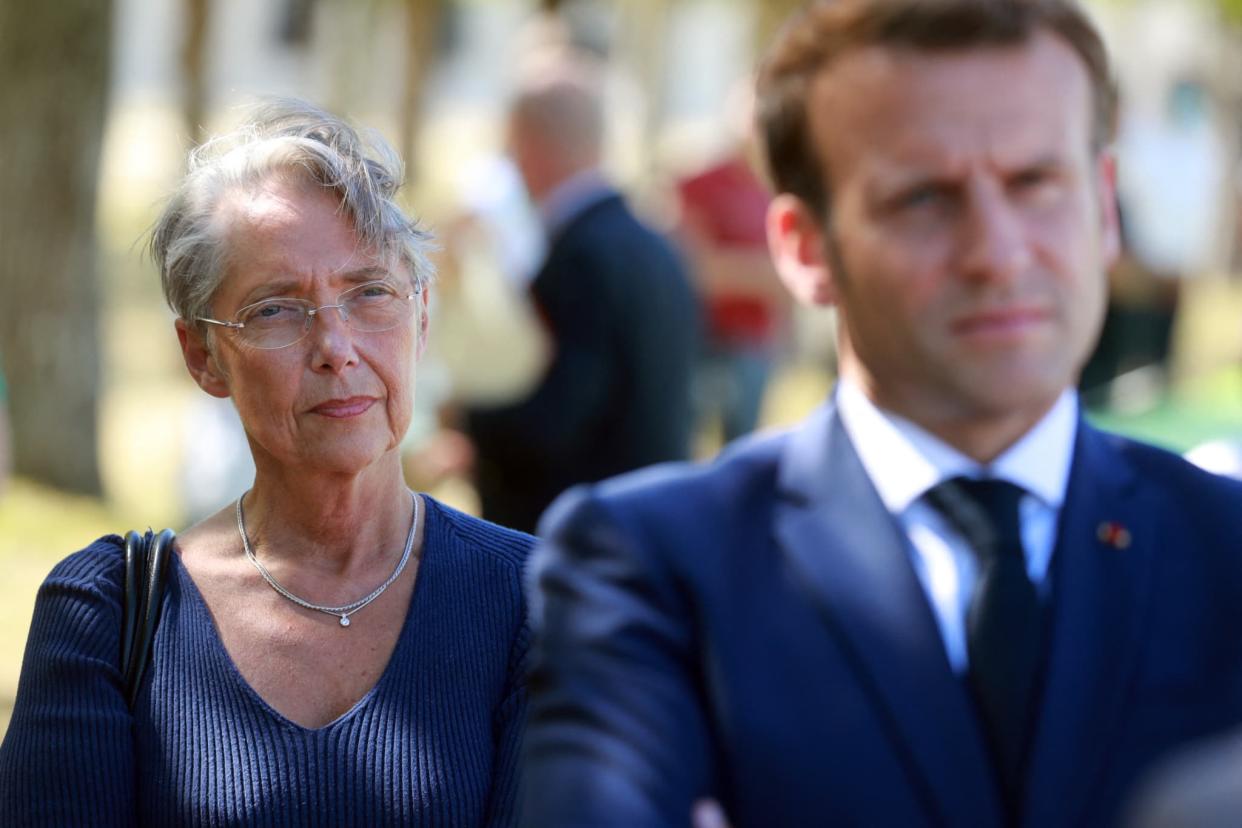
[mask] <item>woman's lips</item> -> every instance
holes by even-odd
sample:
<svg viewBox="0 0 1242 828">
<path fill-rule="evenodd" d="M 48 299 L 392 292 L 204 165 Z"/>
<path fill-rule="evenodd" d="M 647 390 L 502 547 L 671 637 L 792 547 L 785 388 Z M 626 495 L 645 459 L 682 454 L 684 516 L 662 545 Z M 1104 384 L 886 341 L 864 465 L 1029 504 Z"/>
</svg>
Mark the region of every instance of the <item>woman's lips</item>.
<svg viewBox="0 0 1242 828">
<path fill-rule="evenodd" d="M 343 419 L 357 416 L 365 412 L 376 402 L 376 398 L 364 396 L 349 397 L 351 398 L 329 400 L 312 407 L 311 412 L 327 417 Z"/>
</svg>

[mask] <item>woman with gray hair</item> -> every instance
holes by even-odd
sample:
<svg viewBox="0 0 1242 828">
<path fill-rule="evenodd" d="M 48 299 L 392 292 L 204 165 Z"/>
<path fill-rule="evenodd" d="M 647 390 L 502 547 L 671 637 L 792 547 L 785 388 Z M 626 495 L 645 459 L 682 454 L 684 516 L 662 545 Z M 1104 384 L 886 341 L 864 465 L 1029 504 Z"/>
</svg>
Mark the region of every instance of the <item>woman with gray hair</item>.
<svg viewBox="0 0 1242 828">
<path fill-rule="evenodd" d="M 411 416 L 413 369 L 426 335 L 427 237 L 396 205 L 400 163 L 380 139 L 365 139 L 344 122 L 307 104 L 286 101 L 265 106 L 244 127 L 193 152 L 188 174 L 160 217 L 151 244 L 189 374 L 208 395 L 231 398 L 245 428 L 256 468 L 253 487 L 232 504 L 178 536 L 148 666 L 131 705 L 127 703 L 120 654 L 124 567 L 121 538 L 106 536 L 56 566 L 39 593 L 10 729 L 0 751 L 0 825 L 512 825 L 517 755 L 525 703 L 524 666 L 528 637 L 519 575 L 531 538 L 466 516 L 405 487 L 398 448 Z"/>
</svg>

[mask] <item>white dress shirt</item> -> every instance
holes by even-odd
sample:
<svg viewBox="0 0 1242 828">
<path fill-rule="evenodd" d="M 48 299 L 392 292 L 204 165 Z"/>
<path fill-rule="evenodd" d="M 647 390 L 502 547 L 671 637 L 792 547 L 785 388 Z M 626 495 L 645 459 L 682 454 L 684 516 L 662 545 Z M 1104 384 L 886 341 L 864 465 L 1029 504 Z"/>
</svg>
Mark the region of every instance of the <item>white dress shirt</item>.
<svg viewBox="0 0 1242 828">
<path fill-rule="evenodd" d="M 538 201 L 536 206 L 548 238 L 553 238 L 572 221 L 595 204 L 617 193 L 597 169 L 588 169 L 576 173 L 559 184 Z"/>
<path fill-rule="evenodd" d="M 1046 415 L 1018 441 L 987 466 L 979 464 L 910 421 L 875 406 L 855 384 L 843 379 L 837 385 L 836 400 L 842 423 L 866 471 L 887 509 L 899 521 L 910 541 L 912 563 L 937 620 L 950 666 L 963 675 L 968 665 L 965 620 L 977 576 L 977 560 L 966 541 L 924 496 L 936 485 L 957 476 L 1000 479 L 1019 485 L 1026 493 L 1020 501 L 1021 536 L 1029 575 L 1042 598 L 1048 591 L 1047 574 L 1054 546 L 1059 513 L 1065 496 L 1078 420 L 1078 403 L 1076 393 L 1066 389 Z"/>
</svg>

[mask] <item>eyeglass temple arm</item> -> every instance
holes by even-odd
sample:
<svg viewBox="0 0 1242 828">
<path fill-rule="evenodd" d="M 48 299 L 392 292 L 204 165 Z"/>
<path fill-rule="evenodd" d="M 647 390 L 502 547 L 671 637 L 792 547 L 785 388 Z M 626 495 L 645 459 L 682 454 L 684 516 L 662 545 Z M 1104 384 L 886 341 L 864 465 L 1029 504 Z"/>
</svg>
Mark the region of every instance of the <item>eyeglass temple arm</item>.
<svg viewBox="0 0 1242 828">
<path fill-rule="evenodd" d="M 204 322 L 229 328 L 237 329 L 241 329 L 245 327 L 244 323 L 236 322 L 222 321 L 204 317 L 196 317 L 196 321 Z"/>
</svg>

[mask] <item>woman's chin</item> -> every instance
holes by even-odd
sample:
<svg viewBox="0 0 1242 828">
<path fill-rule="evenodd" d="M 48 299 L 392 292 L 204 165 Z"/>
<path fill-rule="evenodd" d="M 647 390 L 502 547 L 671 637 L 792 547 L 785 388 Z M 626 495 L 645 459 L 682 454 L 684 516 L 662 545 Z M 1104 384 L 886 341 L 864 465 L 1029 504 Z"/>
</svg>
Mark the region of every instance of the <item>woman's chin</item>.
<svg viewBox="0 0 1242 828">
<path fill-rule="evenodd" d="M 371 445 L 338 445 L 325 448 L 321 451 L 305 454 L 299 460 L 297 465 L 307 473 L 319 473 L 337 475 L 357 475 L 386 462 L 391 462 L 399 467 L 399 453 L 395 448 L 377 441 Z"/>
</svg>

